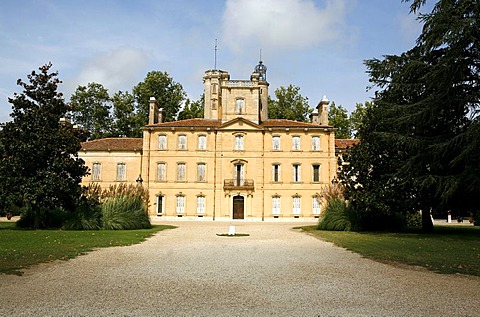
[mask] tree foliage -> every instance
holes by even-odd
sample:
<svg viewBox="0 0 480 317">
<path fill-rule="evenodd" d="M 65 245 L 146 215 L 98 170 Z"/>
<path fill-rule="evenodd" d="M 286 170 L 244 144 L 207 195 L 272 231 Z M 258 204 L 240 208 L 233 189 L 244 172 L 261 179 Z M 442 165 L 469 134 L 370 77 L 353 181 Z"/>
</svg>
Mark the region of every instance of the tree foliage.
<svg viewBox="0 0 480 317">
<path fill-rule="evenodd" d="M 96 83 L 88 83 L 87 86 L 79 86 L 72 95 L 70 99 L 71 113 L 71 117 L 74 122 L 90 132 L 90 139 L 96 139 L 111 136 L 112 134 L 112 126 L 113 120 L 111 116 L 111 106 L 108 91 L 102 84 Z"/>
<path fill-rule="evenodd" d="M 329 124 L 333 126 L 337 129 L 335 133 L 335 137 L 339 139 L 349 139 L 352 135 L 352 131 L 351 122 L 348 116 L 348 112 L 342 105 L 336 106 L 335 102 L 331 102 L 328 114 Z"/>
<path fill-rule="evenodd" d="M 134 96 L 128 92 L 117 91 L 112 98 L 113 108 L 113 121 L 112 134 L 117 137 L 141 137 L 141 129 L 144 125 L 141 117 L 136 113 Z"/>
<path fill-rule="evenodd" d="M 355 175 L 368 175 L 373 183 L 369 188 L 366 180 L 356 179 L 357 186 L 350 186 L 350 195 L 356 197 L 372 208 L 381 201 L 369 203 L 368 199 L 393 185 L 396 190 L 385 193 L 387 199 L 381 199 L 387 209 L 398 209 L 401 203 L 408 203 L 402 207 L 404 213 L 418 207 L 423 211 L 423 225 L 426 230 L 432 229 L 429 210 L 440 212 L 445 217 L 448 210 L 459 212 L 470 212 L 477 206 L 476 196 L 480 191 L 480 125 L 478 114 L 480 95 L 479 85 L 480 55 L 479 35 L 480 23 L 480 7 L 475 0 L 456 1 L 450 0 L 439 0 L 430 14 L 420 14 L 420 20 L 425 24 L 414 48 L 400 55 L 385 56 L 383 60 L 375 59 L 366 61 L 371 83 L 378 88 L 373 107 L 367 111 L 369 119 L 360 130 L 362 142 L 351 154 L 350 168 Z M 411 12 L 417 12 L 426 1 L 412 1 Z"/>
<path fill-rule="evenodd" d="M 268 116 L 272 119 L 286 119 L 306 122 L 309 120 L 309 116 L 312 111 L 308 103 L 308 98 L 304 97 L 300 94 L 300 88 L 290 84 L 288 87 L 281 87 L 275 90 L 275 95 L 276 99 L 271 99 L 269 96 L 268 105 Z"/>
<path fill-rule="evenodd" d="M 77 153 L 80 148 L 81 131 L 76 129 L 66 121 L 60 121 L 67 115 L 68 107 L 64 101 L 61 93 L 57 92 L 58 85 L 61 81 L 57 77 L 57 72 L 49 73 L 52 63 L 39 67 L 39 72 L 34 71 L 28 75 L 29 82 L 25 82 L 20 79 L 16 83 L 23 88 L 23 92 L 19 94 L 15 93 L 13 98 L 9 98 L 13 110 L 11 115 L 13 121 L 2 124 L 0 132 L 0 185 L 1 209 L 7 209 L 13 206 L 22 207 L 25 211 L 22 217 L 29 213 L 33 222 L 26 224 L 36 228 L 49 227 L 53 225 L 53 219 L 52 210 L 59 209 L 66 213 L 73 212 L 82 190 L 80 183 L 87 170 L 82 159 L 78 158 Z"/>
<path fill-rule="evenodd" d="M 188 98 L 185 103 L 184 109 L 180 112 L 178 116 L 178 120 L 182 120 L 196 118 L 203 118 L 204 116 L 204 93 L 199 100 L 191 102 Z"/>
<path fill-rule="evenodd" d="M 181 84 L 174 81 L 167 72 L 155 71 L 148 72 L 143 82 L 138 83 L 133 89 L 133 93 L 137 107 L 137 113 L 139 116 L 142 126 L 148 122 L 149 106 L 150 97 L 155 97 L 160 106 L 164 110 L 165 120 L 167 122 L 175 120 L 186 95 Z"/>
</svg>

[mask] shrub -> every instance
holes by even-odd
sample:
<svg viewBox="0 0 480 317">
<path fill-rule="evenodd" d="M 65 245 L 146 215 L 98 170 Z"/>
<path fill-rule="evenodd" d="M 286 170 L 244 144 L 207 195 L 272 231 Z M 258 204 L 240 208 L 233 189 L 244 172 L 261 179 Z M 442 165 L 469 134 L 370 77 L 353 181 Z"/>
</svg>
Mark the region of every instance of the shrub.
<svg viewBox="0 0 480 317">
<path fill-rule="evenodd" d="M 409 227 L 421 227 L 422 225 L 422 216 L 418 211 L 417 213 L 409 214 L 407 214 L 406 219 L 406 225 Z"/>
<path fill-rule="evenodd" d="M 141 196 L 136 196 L 132 197 L 123 195 L 107 198 L 101 206 L 102 212 L 102 228 L 108 230 L 120 230 L 143 229 L 152 228 L 150 223 L 145 204 Z"/>
<path fill-rule="evenodd" d="M 21 208 L 20 219 L 16 222 L 16 226 L 20 228 L 43 229 L 49 229 L 60 228 L 65 221 L 69 215 L 64 209 L 58 208 L 53 209 L 39 208 L 34 210 L 30 205 L 28 205 Z"/>
</svg>

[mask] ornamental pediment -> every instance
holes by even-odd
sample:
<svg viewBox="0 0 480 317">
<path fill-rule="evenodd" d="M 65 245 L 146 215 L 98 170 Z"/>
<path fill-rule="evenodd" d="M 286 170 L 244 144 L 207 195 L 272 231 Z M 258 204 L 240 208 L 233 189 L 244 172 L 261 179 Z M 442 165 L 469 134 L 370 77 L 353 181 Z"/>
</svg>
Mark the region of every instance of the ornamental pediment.
<svg viewBox="0 0 480 317">
<path fill-rule="evenodd" d="M 259 125 L 251 121 L 247 120 L 243 118 L 236 118 L 234 119 L 229 121 L 222 124 L 218 129 L 219 130 L 253 130 L 260 131 L 264 129 Z"/>
</svg>

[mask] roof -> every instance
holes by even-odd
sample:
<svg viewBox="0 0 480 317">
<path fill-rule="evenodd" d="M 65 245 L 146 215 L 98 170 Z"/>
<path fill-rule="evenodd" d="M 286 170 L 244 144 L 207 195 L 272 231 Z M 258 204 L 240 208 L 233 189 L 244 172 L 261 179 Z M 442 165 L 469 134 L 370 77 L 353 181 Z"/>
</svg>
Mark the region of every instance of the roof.
<svg viewBox="0 0 480 317">
<path fill-rule="evenodd" d="M 262 122 L 261 126 L 268 128 L 279 127 L 298 127 L 303 128 L 301 127 L 314 128 L 330 128 L 333 126 L 321 126 L 317 124 L 297 121 L 285 119 L 269 119 L 263 122 Z"/>
<path fill-rule="evenodd" d="M 354 146 L 360 143 L 360 139 L 335 139 L 335 149 L 338 151 L 344 151 L 349 148 Z"/>
<path fill-rule="evenodd" d="M 101 151 L 101 150 L 106 151 L 104 150 L 113 151 L 129 151 L 142 150 L 143 144 L 143 138 L 105 138 L 103 139 L 98 139 L 81 143 L 82 150 Z"/>
<path fill-rule="evenodd" d="M 217 127 L 221 125 L 221 120 L 212 120 L 200 118 L 196 118 L 192 119 L 188 119 L 169 122 L 165 122 L 147 125 L 146 127 L 201 127 Z"/>
<path fill-rule="evenodd" d="M 146 127 L 207 127 L 216 128 L 221 126 L 222 124 L 221 120 L 215 120 L 199 118 L 195 118 L 193 119 L 189 119 L 169 122 L 165 122 L 147 125 Z M 261 127 L 268 128 L 276 128 L 274 127 L 283 128 L 287 127 L 294 128 L 332 128 L 332 126 L 321 126 L 317 124 L 284 119 L 268 119 L 260 124 Z"/>
</svg>

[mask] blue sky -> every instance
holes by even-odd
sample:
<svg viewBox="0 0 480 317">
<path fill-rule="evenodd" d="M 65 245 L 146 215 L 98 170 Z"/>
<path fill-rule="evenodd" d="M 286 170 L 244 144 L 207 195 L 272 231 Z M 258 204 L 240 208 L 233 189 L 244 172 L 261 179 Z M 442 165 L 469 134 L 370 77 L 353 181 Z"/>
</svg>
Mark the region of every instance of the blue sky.
<svg viewBox="0 0 480 317">
<path fill-rule="evenodd" d="M 214 44 L 218 38 L 217 68 L 228 71 L 233 79 L 248 79 L 259 59 L 261 49 L 272 96 L 276 88 L 292 84 L 300 87 L 300 93 L 308 99 L 313 108 L 324 95 L 351 111 L 356 103 L 369 101 L 374 92 L 366 90 L 368 79 L 363 61 L 372 58 L 379 58 L 387 54 L 398 54 L 412 48 L 422 27 L 409 12 L 409 5 L 398 0 L 187 0 L 82 0 L 2 0 L 0 5 L 0 122 L 10 121 L 11 107 L 6 98 L 22 90 L 15 84 L 18 78 L 26 79 L 27 74 L 50 61 L 63 83 L 60 87 L 67 101 L 76 87 L 92 82 L 102 83 L 112 95 L 119 90 L 129 91 L 152 70 L 166 71 L 176 81 L 182 84 L 189 98 L 197 100 L 203 92 L 202 76 L 206 70 L 214 68 Z M 428 9 L 434 1 L 427 1 Z"/>
</svg>

